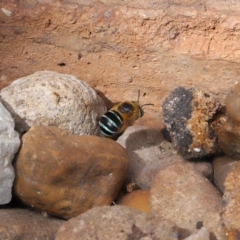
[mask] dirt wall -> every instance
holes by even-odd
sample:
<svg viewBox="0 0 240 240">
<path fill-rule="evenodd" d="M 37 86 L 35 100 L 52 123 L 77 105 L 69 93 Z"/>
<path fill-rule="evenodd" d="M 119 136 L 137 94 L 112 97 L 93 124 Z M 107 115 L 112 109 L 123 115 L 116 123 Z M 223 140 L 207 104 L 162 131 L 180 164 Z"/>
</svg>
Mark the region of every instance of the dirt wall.
<svg viewBox="0 0 240 240">
<path fill-rule="evenodd" d="M 232 85 L 239 79 L 240 65 L 240 3 L 236 1 L 189 1 L 185 0 L 163 1 L 125 1 L 69 1 L 30 1 L 2 0 L 0 6 L 0 88 L 4 87 L 17 78 L 27 75 L 39 70 L 51 70 L 71 74 L 87 82 L 94 88 L 102 93 L 113 102 L 125 100 L 137 100 L 138 88 L 141 92 L 141 103 L 154 103 L 155 107 L 148 107 L 152 113 L 159 114 L 160 105 L 163 100 L 175 87 L 182 86 L 192 87 L 196 86 L 212 92 L 220 98 L 224 98 Z"/>
</svg>

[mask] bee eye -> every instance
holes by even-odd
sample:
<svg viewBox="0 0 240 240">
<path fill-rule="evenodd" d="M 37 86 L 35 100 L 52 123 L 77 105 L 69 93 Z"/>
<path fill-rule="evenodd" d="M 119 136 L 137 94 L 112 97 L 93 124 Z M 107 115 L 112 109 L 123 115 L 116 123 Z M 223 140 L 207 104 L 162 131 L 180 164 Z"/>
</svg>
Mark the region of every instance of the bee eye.
<svg viewBox="0 0 240 240">
<path fill-rule="evenodd" d="M 123 102 L 120 106 L 119 104 L 118 110 L 122 113 L 129 113 L 134 112 L 134 106 L 131 104 L 127 102 Z"/>
</svg>

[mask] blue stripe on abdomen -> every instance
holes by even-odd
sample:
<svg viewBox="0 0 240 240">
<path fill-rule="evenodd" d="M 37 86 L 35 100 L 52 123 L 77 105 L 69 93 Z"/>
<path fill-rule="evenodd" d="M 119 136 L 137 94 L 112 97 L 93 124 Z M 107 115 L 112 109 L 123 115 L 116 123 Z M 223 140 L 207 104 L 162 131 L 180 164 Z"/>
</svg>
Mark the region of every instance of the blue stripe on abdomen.
<svg viewBox="0 0 240 240">
<path fill-rule="evenodd" d="M 121 128 L 123 124 L 123 120 L 121 116 L 117 111 L 111 110 L 110 110 L 102 116 L 99 122 L 100 128 L 102 133 L 106 136 L 112 136 L 116 133 L 117 133 L 120 128 Z"/>
</svg>

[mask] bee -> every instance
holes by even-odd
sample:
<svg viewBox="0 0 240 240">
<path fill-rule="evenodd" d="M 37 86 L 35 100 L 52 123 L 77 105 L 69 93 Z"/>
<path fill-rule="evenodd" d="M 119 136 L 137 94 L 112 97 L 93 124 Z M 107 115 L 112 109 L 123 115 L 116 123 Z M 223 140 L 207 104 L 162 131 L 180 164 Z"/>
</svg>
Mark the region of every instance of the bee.
<svg viewBox="0 0 240 240">
<path fill-rule="evenodd" d="M 102 115 L 102 116 L 99 122 L 100 127 L 102 134 L 106 137 L 111 138 L 115 138 L 119 136 L 125 131 L 127 127 L 131 126 L 136 120 L 144 115 L 144 112 L 142 107 L 148 105 L 154 105 L 152 104 L 145 104 L 141 106 L 139 104 L 139 97 L 140 91 L 138 95 L 138 100 L 137 102 L 133 101 L 126 101 L 118 104 L 112 107 L 109 111 Z"/>
</svg>

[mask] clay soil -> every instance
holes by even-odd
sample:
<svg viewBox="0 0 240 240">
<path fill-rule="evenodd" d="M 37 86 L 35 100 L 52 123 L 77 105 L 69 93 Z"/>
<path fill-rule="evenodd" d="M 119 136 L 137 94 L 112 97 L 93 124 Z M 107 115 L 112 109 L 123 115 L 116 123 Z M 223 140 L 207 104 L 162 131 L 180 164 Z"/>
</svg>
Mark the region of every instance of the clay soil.
<svg viewBox="0 0 240 240">
<path fill-rule="evenodd" d="M 233 1 L 214 0 L 210 1 L 177 0 L 171 1 L 139 1 L 135 0 L 129 1 L 112 0 L 108 1 L 92 1 L 70 0 L 66 1 L 28 0 L 1 0 L 0 5 L 0 89 L 6 86 L 16 79 L 39 70 L 51 70 L 63 73 L 73 74 L 78 78 L 87 82 L 101 94 L 113 102 L 128 100 L 137 100 L 137 92 L 141 91 L 140 103 L 153 103 L 155 107 L 149 107 L 147 111 L 157 115 L 161 114 L 161 104 L 164 99 L 174 88 L 179 86 L 190 87 L 199 87 L 223 99 L 232 86 L 239 78 L 240 51 L 239 47 L 240 37 L 240 4 L 237 0 Z"/>
</svg>

